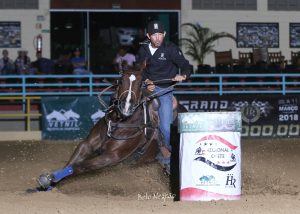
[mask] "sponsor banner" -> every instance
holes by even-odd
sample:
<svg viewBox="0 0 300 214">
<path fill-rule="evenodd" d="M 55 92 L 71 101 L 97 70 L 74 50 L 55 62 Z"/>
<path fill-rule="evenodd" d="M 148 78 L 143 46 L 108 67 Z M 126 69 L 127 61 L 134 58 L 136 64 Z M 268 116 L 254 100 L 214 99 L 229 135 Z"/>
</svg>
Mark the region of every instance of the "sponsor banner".
<svg viewBox="0 0 300 214">
<path fill-rule="evenodd" d="M 242 121 L 241 137 L 251 138 L 280 137 L 284 138 L 289 137 L 300 137 L 299 108 L 299 104 L 300 96 L 294 95 L 255 95 L 240 95 L 236 96 L 230 95 L 215 96 L 211 95 L 176 95 L 179 102 L 181 104 L 190 112 L 209 112 L 228 111 L 230 112 L 235 111 L 241 113 Z"/>
<path fill-rule="evenodd" d="M 178 117 L 179 119 L 178 127 L 178 131 L 181 133 L 186 132 L 191 132 L 224 131 L 235 131 L 240 132 L 241 130 L 241 116 L 240 112 L 196 112 L 192 113 L 188 112 L 190 113 L 179 113 Z M 209 121 L 211 122 L 206 122 Z"/>
<path fill-rule="evenodd" d="M 62 96 L 58 97 L 43 97 L 41 101 L 42 105 L 42 138 L 48 140 L 75 140 L 85 138 L 88 134 L 90 130 L 94 125 L 97 121 L 105 115 L 104 111 L 104 107 L 101 105 L 96 97 L 71 97 Z M 104 100 L 107 104 L 109 101 L 109 97 L 105 97 Z"/>
<path fill-rule="evenodd" d="M 213 120 L 218 120 L 218 117 L 211 117 L 211 119 L 206 121 L 210 125 L 210 129 L 206 130 L 202 129 L 201 131 L 195 132 L 191 129 L 192 132 L 185 131 L 180 134 L 180 201 L 201 201 L 218 200 L 222 199 L 227 200 L 236 200 L 240 199 L 241 191 L 241 165 L 240 132 L 236 131 L 228 131 L 228 129 L 224 129 L 224 131 L 212 131 L 220 129 L 219 127 L 213 128 L 214 125 L 219 125 Z M 202 113 L 202 117 L 210 118 L 211 113 Z M 227 119 L 232 120 L 233 113 L 229 113 Z M 218 114 L 226 118 L 227 112 Z M 238 118 L 240 115 L 237 111 L 235 118 Z M 235 127 L 239 127 L 239 125 L 235 123 Z M 240 119 L 235 122 L 240 123 Z M 198 113 L 190 113 L 197 115 Z"/>
</svg>

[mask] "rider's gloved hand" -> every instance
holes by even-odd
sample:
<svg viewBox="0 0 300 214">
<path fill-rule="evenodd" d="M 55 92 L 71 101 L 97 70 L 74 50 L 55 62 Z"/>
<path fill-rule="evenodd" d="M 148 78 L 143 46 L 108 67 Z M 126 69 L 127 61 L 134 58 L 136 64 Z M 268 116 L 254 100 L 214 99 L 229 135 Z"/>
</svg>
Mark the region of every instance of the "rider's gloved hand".
<svg viewBox="0 0 300 214">
<path fill-rule="evenodd" d="M 154 82 L 148 79 L 146 79 L 145 82 L 147 89 L 148 90 L 151 92 L 154 91 L 155 87 L 154 83 L 152 83 Z"/>
<path fill-rule="evenodd" d="M 174 78 L 171 79 L 174 81 L 180 82 L 186 80 L 186 75 L 181 75 L 177 74 Z"/>
</svg>

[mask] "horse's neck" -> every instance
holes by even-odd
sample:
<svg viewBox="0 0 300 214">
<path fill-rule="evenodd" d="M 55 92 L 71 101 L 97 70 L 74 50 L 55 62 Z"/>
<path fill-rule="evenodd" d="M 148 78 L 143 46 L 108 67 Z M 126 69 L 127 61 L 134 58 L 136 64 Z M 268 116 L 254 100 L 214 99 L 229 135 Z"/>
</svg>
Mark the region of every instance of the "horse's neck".
<svg viewBox="0 0 300 214">
<path fill-rule="evenodd" d="M 131 116 L 127 119 L 131 121 L 137 121 L 135 122 L 139 121 L 143 122 L 144 120 L 144 113 L 143 106 L 141 105 L 137 108 L 136 108 L 132 116 Z"/>
</svg>

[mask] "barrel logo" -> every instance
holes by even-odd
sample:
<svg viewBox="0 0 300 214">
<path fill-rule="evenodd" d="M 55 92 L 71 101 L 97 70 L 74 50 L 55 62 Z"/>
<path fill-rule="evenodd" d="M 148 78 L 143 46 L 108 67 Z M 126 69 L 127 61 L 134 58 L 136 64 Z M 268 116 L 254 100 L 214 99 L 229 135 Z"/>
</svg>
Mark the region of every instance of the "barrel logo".
<svg viewBox="0 0 300 214">
<path fill-rule="evenodd" d="M 221 171 L 229 171 L 233 169 L 236 165 L 237 164 L 236 155 L 236 150 L 238 147 L 234 145 L 230 142 L 224 138 L 217 135 L 207 135 L 199 139 L 196 143 L 197 148 L 195 151 L 194 156 L 195 154 L 194 161 L 198 161 L 202 162 L 215 169 Z"/>
</svg>

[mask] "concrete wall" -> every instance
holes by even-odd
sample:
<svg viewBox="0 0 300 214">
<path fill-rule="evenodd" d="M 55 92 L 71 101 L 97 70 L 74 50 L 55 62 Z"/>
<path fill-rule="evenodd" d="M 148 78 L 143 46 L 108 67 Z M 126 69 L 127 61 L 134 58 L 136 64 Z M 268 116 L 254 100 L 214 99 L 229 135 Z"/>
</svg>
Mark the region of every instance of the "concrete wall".
<svg viewBox="0 0 300 214">
<path fill-rule="evenodd" d="M 257 11 L 241 11 L 219 10 L 192 10 L 192 0 L 182 0 L 181 3 L 182 10 L 181 13 L 181 23 L 199 23 L 203 26 L 211 29 L 215 32 L 222 32 L 222 31 L 236 35 L 236 22 L 279 22 L 279 29 L 280 33 L 279 37 L 280 41 L 280 46 L 278 49 L 274 48 L 270 49 L 270 51 L 276 51 L 281 50 L 283 55 L 289 60 L 291 50 L 295 51 L 299 51 L 300 49 L 289 49 L 289 22 L 300 22 L 300 11 L 268 11 L 267 4 L 267 0 L 257 0 Z M 252 49 L 237 48 L 235 42 L 229 39 L 220 39 L 216 44 L 215 49 L 218 51 L 232 49 L 233 55 L 234 58 L 238 58 L 238 51 L 251 51 Z M 205 64 L 209 64 L 215 66 L 214 54 L 210 54 L 205 60 Z M 195 66 L 196 66 L 195 62 L 189 61 Z M 186 35 L 182 32 L 182 38 Z"/>
<path fill-rule="evenodd" d="M 17 56 L 17 52 L 22 49 L 26 50 L 28 51 L 28 55 L 33 62 L 36 58 L 36 51 L 34 47 L 34 40 L 37 35 L 42 34 L 43 40 L 43 47 L 42 52 L 44 57 L 50 57 L 50 15 L 49 10 L 50 0 L 39 0 L 39 9 L 35 10 L 24 9 L 22 10 L 8 10 L 0 9 L 0 21 L 21 21 L 21 48 L 7 48 L 11 59 L 15 60 Z M 44 18 L 44 20 L 40 21 L 37 20 L 37 16 L 40 16 Z M 2 48 L 0 50 L 2 53 Z"/>
<path fill-rule="evenodd" d="M 31 132 L 23 131 L 8 131 L 6 132 L 0 131 L 0 144 L 1 142 L 12 141 L 41 141 L 42 139 L 41 135 L 41 131 L 29 131 Z"/>
</svg>

